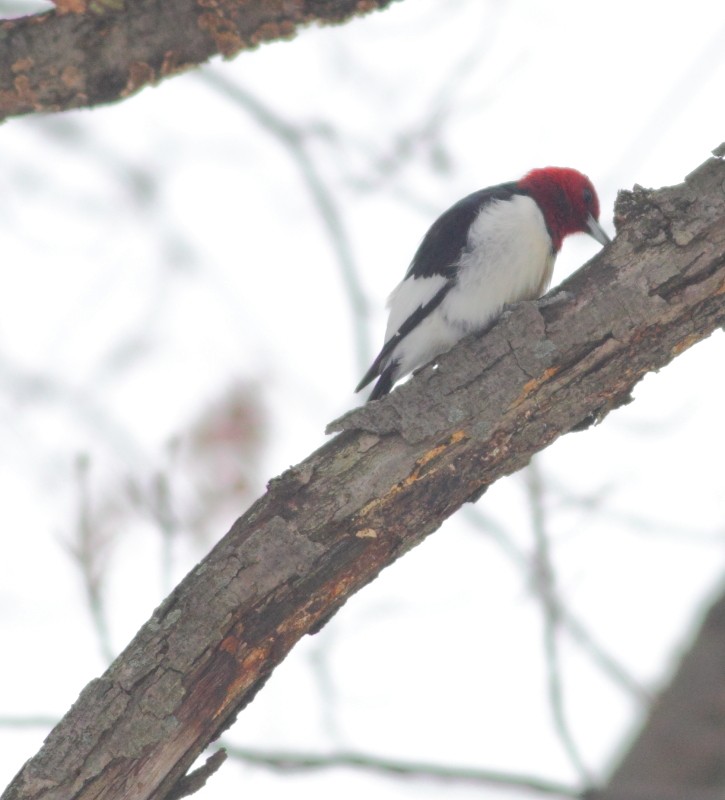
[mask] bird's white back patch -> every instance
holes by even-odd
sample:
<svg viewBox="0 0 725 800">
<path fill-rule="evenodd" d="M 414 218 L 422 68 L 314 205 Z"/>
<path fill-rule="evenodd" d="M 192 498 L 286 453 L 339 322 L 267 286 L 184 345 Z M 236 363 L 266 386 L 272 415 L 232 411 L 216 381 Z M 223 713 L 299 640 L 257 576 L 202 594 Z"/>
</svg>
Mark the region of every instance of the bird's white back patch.
<svg viewBox="0 0 725 800">
<path fill-rule="evenodd" d="M 386 342 L 395 334 L 404 321 L 420 307 L 428 303 L 447 282 L 446 278 L 440 275 L 416 278 L 411 276 L 402 281 L 393 291 L 389 297 L 387 305 L 391 309 L 385 335 Z"/>
</svg>

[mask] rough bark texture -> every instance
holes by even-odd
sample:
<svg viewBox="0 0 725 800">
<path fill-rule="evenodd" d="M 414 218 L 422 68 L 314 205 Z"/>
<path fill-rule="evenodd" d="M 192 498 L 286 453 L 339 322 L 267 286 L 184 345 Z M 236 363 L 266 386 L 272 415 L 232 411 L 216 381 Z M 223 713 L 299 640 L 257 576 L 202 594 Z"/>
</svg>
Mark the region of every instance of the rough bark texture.
<svg viewBox="0 0 725 800">
<path fill-rule="evenodd" d="M 105 674 L 92 682 L 2 796 L 7 800 L 139 800 L 167 798 L 199 753 L 232 722 L 299 638 L 316 628 L 385 566 L 428 535 L 465 502 L 479 497 L 491 482 L 524 466 L 532 455 L 568 431 L 584 428 L 630 398 L 631 387 L 647 372 L 658 369 L 725 322 L 725 163 L 716 157 L 703 164 L 684 184 L 654 192 L 640 189 L 620 195 L 616 213 L 618 235 L 614 243 L 542 301 L 517 304 L 483 337 L 471 337 L 387 398 L 351 412 L 331 427 L 343 432 L 297 466 L 271 482 L 267 492 L 174 591 Z"/>
<path fill-rule="evenodd" d="M 654 705 L 643 729 L 614 772 L 605 790 L 591 796 L 592 800 L 721 800 L 725 794 L 725 591 L 712 605 L 692 645 L 682 660 L 672 681 Z"/>
<path fill-rule="evenodd" d="M 393 0 L 59 0 L 54 11 L 0 23 L 0 119 L 23 114 L 92 106 L 124 98 L 145 86 L 204 62 L 217 53 L 227 57 L 266 41 L 292 37 L 300 26 L 315 21 L 323 23 L 341 22 L 351 16 L 389 5 Z"/>
</svg>

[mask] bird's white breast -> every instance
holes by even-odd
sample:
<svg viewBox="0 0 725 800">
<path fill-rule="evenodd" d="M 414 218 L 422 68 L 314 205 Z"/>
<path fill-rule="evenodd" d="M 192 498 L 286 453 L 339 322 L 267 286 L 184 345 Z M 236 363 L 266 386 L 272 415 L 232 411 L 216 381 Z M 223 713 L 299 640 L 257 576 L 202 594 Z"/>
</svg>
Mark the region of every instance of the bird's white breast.
<svg viewBox="0 0 725 800">
<path fill-rule="evenodd" d="M 460 260 L 457 284 L 443 301 L 441 312 L 449 324 L 460 327 L 463 333 L 482 328 L 498 315 L 506 304 L 538 297 L 550 284 L 554 261 L 551 239 L 546 228 L 543 216 L 536 202 L 528 196 L 516 195 L 510 200 L 493 202 L 482 209 L 469 230 L 468 245 Z"/>
</svg>

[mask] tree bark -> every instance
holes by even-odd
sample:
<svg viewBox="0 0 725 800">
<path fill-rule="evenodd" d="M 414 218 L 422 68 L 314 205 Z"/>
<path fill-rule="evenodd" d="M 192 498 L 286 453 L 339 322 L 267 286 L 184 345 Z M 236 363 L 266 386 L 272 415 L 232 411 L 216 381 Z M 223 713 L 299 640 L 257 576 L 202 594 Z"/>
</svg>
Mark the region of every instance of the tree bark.
<svg viewBox="0 0 725 800">
<path fill-rule="evenodd" d="M 149 85 L 208 60 L 213 55 L 233 56 L 266 41 L 292 37 L 300 26 L 313 22 L 332 23 L 390 4 L 393 0 L 58 0 L 55 10 L 38 15 L 0 22 L 0 120 L 11 116 L 93 106 L 122 99 Z"/>
<path fill-rule="evenodd" d="M 268 485 L 268 490 L 162 604 L 106 673 L 92 682 L 3 794 L 4 800 L 160 800 L 171 796 L 196 757 L 232 722 L 299 638 L 321 626 L 351 595 L 435 529 L 463 503 L 477 499 L 493 481 L 524 466 L 533 455 L 565 433 L 601 420 L 610 410 L 630 400 L 630 390 L 645 373 L 657 369 L 725 323 L 725 161 L 713 157 L 676 187 L 620 193 L 616 210 L 617 239 L 587 265 L 541 301 L 517 304 L 483 337 L 469 337 L 388 397 L 348 413 L 330 427 L 342 433 Z"/>
</svg>

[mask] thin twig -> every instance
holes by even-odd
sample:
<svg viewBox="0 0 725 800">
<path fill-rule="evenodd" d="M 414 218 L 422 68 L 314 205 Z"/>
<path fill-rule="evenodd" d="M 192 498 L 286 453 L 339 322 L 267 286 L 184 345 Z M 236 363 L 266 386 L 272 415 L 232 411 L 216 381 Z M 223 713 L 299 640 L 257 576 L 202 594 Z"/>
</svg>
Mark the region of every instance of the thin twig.
<svg viewBox="0 0 725 800">
<path fill-rule="evenodd" d="M 362 372 L 367 368 L 370 357 L 370 348 L 367 322 L 368 314 L 368 304 L 365 293 L 359 280 L 357 267 L 341 215 L 331 193 L 306 148 L 306 133 L 298 127 L 289 123 L 247 90 L 212 70 L 207 69 L 197 73 L 203 81 L 238 104 L 261 126 L 281 142 L 301 173 L 303 181 L 308 189 L 328 235 L 339 266 L 345 291 L 350 308 L 358 369 Z"/>
<path fill-rule="evenodd" d="M 620 511 L 606 506 L 603 500 L 618 487 L 615 483 L 603 486 L 588 495 L 575 495 L 563 484 L 551 483 L 551 489 L 566 506 L 580 509 L 586 517 L 596 516 L 597 523 L 609 522 L 628 529 L 634 535 L 654 538 L 683 539 L 689 546 L 693 543 L 706 546 L 713 545 L 720 548 L 725 538 L 725 529 L 722 525 L 710 529 L 696 528 L 657 518 Z"/>
<path fill-rule="evenodd" d="M 544 503 L 544 488 L 537 462 L 533 458 L 525 472 L 526 485 L 535 544 L 534 576 L 538 594 L 542 600 L 544 616 L 544 640 L 547 671 L 549 702 L 557 735 L 572 764 L 586 785 L 593 786 L 593 776 L 585 763 L 577 746 L 566 715 L 562 673 L 558 644 L 558 636 L 561 620 L 559 612 L 560 604 L 556 601 L 555 586 L 556 580 L 550 553 Z"/>
<path fill-rule="evenodd" d="M 321 754 L 286 751 L 258 751 L 247 748 L 224 745 L 230 757 L 248 764 L 268 767 L 282 771 L 307 771 L 340 768 L 350 768 L 384 775 L 449 782 L 523 789 L 545 795 L 567 798 L 581 797 L 580 789 L 534 776 L 463 767 L 458 767 L 417 762 L 400 761 L 347 751 Z"/>
<path fill-rule="evenodd" d="M 356 188 L 368 191 L 378 191 L 406 167 L 411 160 L 421 158 L 420 143 L 427 147 L 428 159 L 441 171 L 450 169 L 450 161 L 441 134 L 455 113 L 462 114 L 471 103 L 461 101 L 460 96 L 477 69 L 486 59 L 490 59 L 492 50 L 509 7 L 503 3 L 491 5 L 481 27 L 481 33 L 442 77 L 437 86 L 431 88 L 428 94 L 424 116 L 401 132 L 387 138 L 391 141 L 388 151 L 378 154 L 371 152 L 369 146 L 362 150 L 367 160 L 365 173 L 352 182 Z M 475 106 L 489 103 L 494 97 L 503 78 L 496 63 L 493 69 L 489 70 L 490 77 L 488 86 L 482 86 L 480 80 L 475 83 Z M 438 203 L 431 204 L 412 196 L 408 187 L 399 187 L 394 194 L 428 215 L 438 214 L 441 210 Z"/>
<path fill-rule="evenodd" d="M 76 461 L 76 478 L 78 490 L 78 514 L 75 541 L 67 546 L 79 569 L 93 626 L 104 660 L 110 664 L 116 657 L 112 647 L 103 593 L 103 578 L 105 571 L 106 553 L 109 541 L 100 528 L 101 523 L 94 518 L 91 507 L 89 480 L 90 461 L 86 455 L 80 455 Z"/>
<path fill-rule="evenodd" d="M 561 626 L 611 681 L 632 696 L 638 703 L 649 704 L 652 699 L 651 693 L 635 679 L 621 663 L 599 643 L 585 624 L 567 607 L 550 586 L 548 602 L 554 604 Z M 468 506 L 463 511 L 470 523 L 483 530 L 498 543 L 505 554 L 524 572 L 530 571 L 529 557 L 518 547 L 502 526 L 490 517 L 483 514 L 478 506 Z"/>
<path fill-rule="evenodd" d="M 155 512 L 155 518 L 162 540 L 161 577 L 162 587 L 164 594 L 168 594 L 173 587 L 172 575 L 173 577 L 174 545 L 178 532 L 179 526 L 173 508 L 172 495 L 169 476 L 160 470 L 154 477 L 152 485 L 152 497 L 151 502 Z"/>
<path fill-rule="evenodd" d="M 337 690 L 334 673 L 331 667 L 330 651 L 335 630 L 333 624 L 329 623 L 314 637 L 314 644 L 309 654 L 309 660 L 313 678 L 316 684 L 320 703 L 320 711 L 322 728 L 329 740 L 339 745 L 342 744 L 341 728 L 337 713 Z"/>
<path fill-rule="evenodd" d="M 215 773 L 221 766 L 227 758 L 227 753 L 223 748 L 218 750 L 214 753 L 206 760 L 205 764 L 181 778 L 163 800 L 180 800 L 195 793 L 204 787 L 209 777 Z"/>
</svg>

